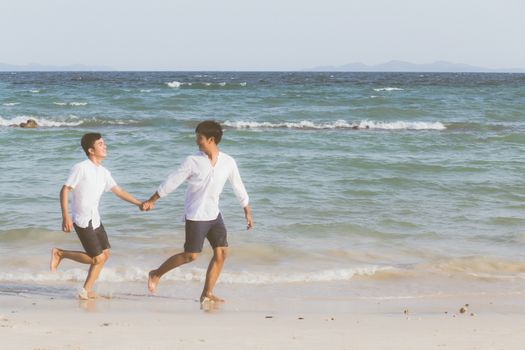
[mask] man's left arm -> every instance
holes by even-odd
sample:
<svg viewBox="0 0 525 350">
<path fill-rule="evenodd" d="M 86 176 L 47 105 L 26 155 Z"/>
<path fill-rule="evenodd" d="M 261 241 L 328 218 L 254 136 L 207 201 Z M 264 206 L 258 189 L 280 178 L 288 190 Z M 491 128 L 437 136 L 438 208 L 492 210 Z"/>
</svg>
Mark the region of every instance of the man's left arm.
<svg viewBox="0 0 525 350">
<path fill-rule="evenodd" d="M 249 205 L 249 197 L 246 190 L 240 175 L 237 165 L 235 161 L 233 161 L 231 172 L 229 178 L 231 184 L 235 194 L 237 198 L 241 204 L 244 210 L 247 226 L 248 230 L 252 228 L 253 224 L 251 214 L 251 209 Z"/>
</svg>

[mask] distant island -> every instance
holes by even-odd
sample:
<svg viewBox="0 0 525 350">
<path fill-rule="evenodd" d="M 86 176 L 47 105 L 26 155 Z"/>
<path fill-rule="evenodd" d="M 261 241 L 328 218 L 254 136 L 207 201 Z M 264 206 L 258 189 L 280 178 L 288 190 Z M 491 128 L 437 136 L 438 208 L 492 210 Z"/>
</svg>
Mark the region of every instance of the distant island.
<svg viewBox="0 0 525 350">
<path fill-rule="evenodd" d="M 322 66 L 306 69 L 306 71 L 325 72 L 476 72 L 499 73 L 525 73 L 525 69 L 515 68 L 490 69 L 488 68 L 478 67 L 460 63 L 453 63 L 445 61 L 438 61 L 427 64 L 417 64 L 403 61 L 393 60 L 391 61 L 377 65 L 368 65 L 361 63 L 352 63 L 340 66 Z"/>
<path fill-rule="evenodd" d="M 75 65 L 60 66 L 48 65 L 43 65 L 36 63 L 32 63 L 25 65 L 14 65 L 10 64 L 0 63 L 0 71 L 14 72 L 31 71 L 111 71 L 115 70 L 109 67 L 101 66 L 90 66 L 77 64 Z"/>
</svg>

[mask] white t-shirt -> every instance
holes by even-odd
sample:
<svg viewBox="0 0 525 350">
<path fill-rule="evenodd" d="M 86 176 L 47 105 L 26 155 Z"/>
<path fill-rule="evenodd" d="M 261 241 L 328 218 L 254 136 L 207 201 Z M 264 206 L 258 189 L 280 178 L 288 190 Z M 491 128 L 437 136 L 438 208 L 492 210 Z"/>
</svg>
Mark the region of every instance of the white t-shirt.
<svg viewBox="0 0 525 350">
<path fill-rule="evenodd" d="M 198 152 L 197 154 L 187 157 L 176 171 L 169 175 L 167 179 L 160 185 L 157 191 L 160 197 L 164 197 L 181 185 L 184 181 L 188 181 L 188 186 L 185 196 L 185 219 L 195 221 L 208 221 L 216 219 L 219 214 L 219 197 L 223 190 L 226 181 L 229 180 L 236 196 L 243 207 L 247 206 L 249 202 L 249 198 L 239 173 L 235 160 L 230 156 L 220 151 L 214 168 L 205 152 Z"/>
<path fill-rule="evenodd" d="M 88 227 L 90 219 L 92 221 L 92 226 L 94 229 L 100 226 L 100 217 L 98 209 L 100 198 L 104 191 L 108 192 L 117 185 L 111 174 L 106 168 L 101 165 L 96 165 L 88 159 L 84 161 L 76 164 L 72 168 L 65 184 L 67 186 L 73 188 L 73 208 L 72 212 L 73 220 L 77 226 L 84 228 Z"/>
</svg>

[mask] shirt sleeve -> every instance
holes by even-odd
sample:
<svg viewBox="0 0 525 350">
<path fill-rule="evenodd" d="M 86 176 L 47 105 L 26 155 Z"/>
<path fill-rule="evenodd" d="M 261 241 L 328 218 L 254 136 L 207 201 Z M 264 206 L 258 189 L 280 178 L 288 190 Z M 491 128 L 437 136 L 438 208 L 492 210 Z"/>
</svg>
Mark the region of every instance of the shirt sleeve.
<svg viewBox="0 0 525 350">
<path fill-rule="evenodd" d="M 170 174 L 166 180 L 159 186 L 157 192 L 160 197 L 164 197 L 173 191 L 183 183 L 192 173 L 192 162 L 188 156 L 181 164 L 177 170 Z"/>
<path fill-rule="evenodd" d="M 229 181 L 232 186 L 234 192 L 236 197 L 242 206 L 243 208 L 249 205 L 249 197 L 246 190 L 242 180 L 236 163 L 234 159 L 232 159 L 232 168 L 230 172 Z"/>
<path fill-rule="evenodd" d="M 77 186 L 81 179 L 83 174 L 83 169 L 81 165 L 79 164 L 75 164 L 71 169 L 68 177 L 64 185 L 70 187 L 74 189 Z"/>
<path fill-rule="evenodd" d="M 106 175 L 105 192 L 107 192 L 111 191 L 114 187 L 118 186 L 116 182 L 113 178 L 110 171 L 107 171 Z"/>
</svg>

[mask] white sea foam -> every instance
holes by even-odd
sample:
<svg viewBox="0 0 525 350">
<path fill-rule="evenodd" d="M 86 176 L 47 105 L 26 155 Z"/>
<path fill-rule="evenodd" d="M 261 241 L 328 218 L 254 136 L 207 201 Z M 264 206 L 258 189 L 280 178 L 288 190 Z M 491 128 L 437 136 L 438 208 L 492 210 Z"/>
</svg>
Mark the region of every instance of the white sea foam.
<svg viewBox="0 0 525 350">
<path fill-rule="evenodd" d="M 228 284 L 249 284 L 254 285 L 270 284 L 303 283 L 338 281 L 346 281 L 350 280 L 355 276 L 371 276 L 378 272 L 390 269 L 389 267 L 364 266 L 354 268 L 326 270 L 319 271 L 295 273 L 279 272 L 274 273 L 268 272 L 245 271 L 237 272 L 226 271 L 221 274 L 220 282 Z M 85 269 L 77 268 L 62 270 L 56 273 L 51 273 L 46 271 L 34 272 L 0 272 L 0 282 L 40 282 L 63 281 L 72 281 L 79 282 L 85 280 L 86 273 Z M 145 282 L 149 271 L 136 267 L 110 267 L 103 269 L 98 280 L 109 282 Z M 173 271 L 163 277 L 163 280 L 170 281 L 193 281 L 204 282 L 206 273 L 206 269 L 198 268 L 182 268 Z"/>
<path fill-rule="evenodd" d="M 388 122 L 360 121 L 358 128 L 361 129 L 370 129 L 393 130 L 444 130 L 447 128 L 440 122 L 406 122 L 404 121 Z"/>
<path fill-rule="evenodd" d="M 177 81 L 172 81 L 174 82 L 166 82 L 165 84 L 172 88 L 178 88 L 183 84 Z"/>
<path fill-rule="evenodd" d="M 387 122 L 380 122 L 363 120 L 359 122 L 350 122 L 343 120 L 336 120 L 338 121 L 324 123 L 308 121 L 290 122 L 266 122 L 244 121 L 226 121 L 223 123 L 225 126 L 239 129 L 277 128 L 300 129 L 366 129 L 389 130 L 444 130 L 447 128 L 440 122 L 407 122 L 403 121 Z"/>
<path fill-rule="evenodd" d="M 405 89 L 400 88 L 390 87 L 386 87 L 384 88 L 375 88 L 374 91 L 402 91 Z"/>
<path fill-rule="evenodd" d="M 29 92 L 34 93 L 38 93 L 41 91 L 39 90 L 29 90 Z"/>
<path fill-rule="evenodd" d="M 226 82 L 217 82 L 219 83 L 211 82 L 182 82 L 174 81 L 172 82 L 168 82 L 164 83 L 169 87 L 174 88 L 180 88 L 184 86 L 189 86 L 220 87 L 225 87 L 233 85 Z M 246 86 L 247 84 L 246 82 L 242 82 L 238 84 L 241 86 Z"/>
<path fill-rule="evenodd" d="M 21 104 L 17 102 L 13 102 L 11 103 L 3 103 L 3 106 L 15 106 Z"/>
</svg>

